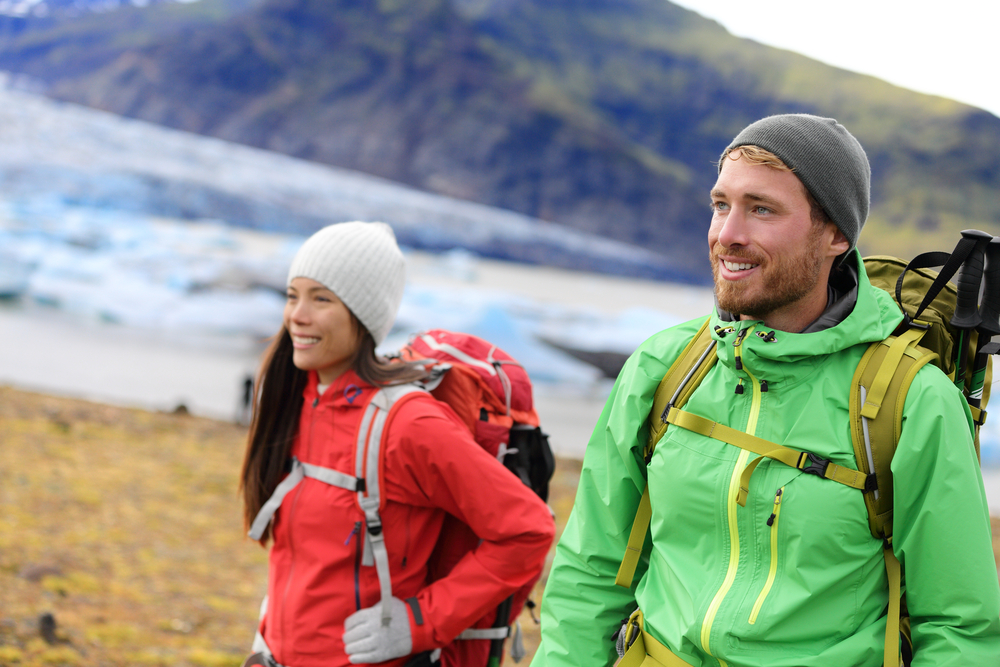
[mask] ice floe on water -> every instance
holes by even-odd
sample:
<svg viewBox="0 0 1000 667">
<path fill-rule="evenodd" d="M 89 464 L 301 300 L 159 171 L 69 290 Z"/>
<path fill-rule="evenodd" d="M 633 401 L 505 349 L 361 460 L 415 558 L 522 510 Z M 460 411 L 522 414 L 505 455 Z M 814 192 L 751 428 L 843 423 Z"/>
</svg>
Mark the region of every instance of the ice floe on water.
<svg viewBox="0 0 1000 667">
<path fill-rule="evenodd" d="M 0 257 L 4 270 L 1 292 L 30 304 L 57 309 L 82 318 L 149 330 L 161 338 L 184 334 L 233 334 L 259 339 L 273 334 L 280 326 L 286 271 L 304 236 L 253 232 L 212 222 L 185 222 L 82 207 L 65 207 L 20 209 L 9 206 L 0 210 Z M 420 283 L 420 271 L 412 271 L 397 323 L 383 350 L 400 345 L 414 331 L 437 327 L 466 331 L 492 340 L 522 361 L 539 381 L 568 386 L 591 385 L 600 382 L 600 371 L 541 341 L 554 339 L 572 347 L 628 353 L 654 330 L 679 321 L 677 317 L 646 312 L 647 327 L 636 326 L 636 310 L 609 316 L 604 309 L 548 303 L 478 283 L 475 255 L 457 250 L 424 265 L 431 284 Z"/>
<path fill-rule="evenodd" d="M 162 331 L 181 330 L 261 336 L 273 333 L 275 318 L 280 316 L 283 299 L 278 289 L 295 243 L 279 243 L 263 251 L 242 241 L 238 232 L 219 225 L 172 222 L 83 209 L 66 209 L 62 216 L 34 217 L 31 225 L 5 215 L 0 220 L 0 260 L 7 269 L 1 291 L 34 302 L 91 318 Z"/>
</svg>

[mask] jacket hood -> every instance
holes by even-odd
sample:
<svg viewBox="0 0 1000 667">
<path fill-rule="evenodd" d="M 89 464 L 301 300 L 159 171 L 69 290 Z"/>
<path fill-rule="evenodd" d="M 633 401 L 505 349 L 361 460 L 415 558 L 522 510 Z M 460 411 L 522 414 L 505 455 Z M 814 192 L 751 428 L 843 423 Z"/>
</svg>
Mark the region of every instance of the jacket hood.
<svg viewBox="0 0 1000 667">
<path fill-rule="evenodd" d="M 842 351 L 859 344 L 880 341 L 891 335 L 902 319 L 903 315 L 890 294 L 870 284 L 859 252 L 855 249 L 845 260 L 857 267 L 857 297 L 853 308 L 840 322 L 822 330 L 809 333 L 791 333 L 772 330 L 758 320 L 726 321 L 727 313 L 716 307 L 713 312 L 711 324 L 719 361 L 741 375 L 735 360 L 738 340 L 742 366 L 748 372 L 769 382 L 797 383 L 809 377 L 828 355 Z M 842 302 L 832 306 L 843 308 Z"/>
</svg>

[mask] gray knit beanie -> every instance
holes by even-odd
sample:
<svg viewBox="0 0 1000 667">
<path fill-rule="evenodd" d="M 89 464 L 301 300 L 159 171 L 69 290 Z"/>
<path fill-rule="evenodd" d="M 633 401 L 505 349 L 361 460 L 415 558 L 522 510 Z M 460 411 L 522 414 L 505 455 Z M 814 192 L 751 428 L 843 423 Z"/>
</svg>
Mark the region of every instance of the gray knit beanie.
<svg viewBox="0 0 1000 667">
<path fill-rule="evenodd" d="M 288 274 L 287 285 L 296 277 L 309 278 L 318 282 L 333 292 L 350 310 L 371 334 L 376 344 L 380 344 L 391 329 L 401 301 L 405 282 L 405 263 L 391 227 L 381 222 L 347 222 L 327 226 L 311 236 L 296 253 Z"/>
<path fill-rule="evenodd" d="M 870 166 L 862 146 L 837 120 L 805 114 L 787 114 L 770 116 L 753 123 L 740 132 L 720 158 L 717 169 L 721 172 L 725 155 L 732 149 L 742 146 L 753 145 L 771 152 L 781 159 L 798 177 L 834 223 L 845 234 L 853 250 L 867 218 L 870 204 Z"/>
</svg>

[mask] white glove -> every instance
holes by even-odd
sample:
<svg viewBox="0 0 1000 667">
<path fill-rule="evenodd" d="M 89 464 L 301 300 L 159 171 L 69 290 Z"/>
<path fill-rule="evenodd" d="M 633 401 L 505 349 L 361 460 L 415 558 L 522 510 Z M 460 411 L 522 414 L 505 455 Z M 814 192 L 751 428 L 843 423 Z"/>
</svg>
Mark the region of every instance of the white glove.
<svg viewBox="0 0 1000 667">
<path fill-rule="evenodd" d="M 379 663 L 411 654 L 412 644 L 408 612 L 405 602 L 392 596 L 389 601 L 392 622 L 387 626 L 382 625 L 381 611 L 383 602 L 356 612 L 347 618 L 344 625 L 345 631 L 343 635 L 344 649 L 352 664 Z"/>
</svg>

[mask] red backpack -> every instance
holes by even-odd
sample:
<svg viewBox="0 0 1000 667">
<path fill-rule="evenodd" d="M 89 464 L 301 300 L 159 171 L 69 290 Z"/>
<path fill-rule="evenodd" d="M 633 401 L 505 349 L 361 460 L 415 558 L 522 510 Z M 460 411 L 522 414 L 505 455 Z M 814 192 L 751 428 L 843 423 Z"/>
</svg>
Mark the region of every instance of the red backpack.
<svg viewBox="0 0 1000 667">
<path fill-rule="evenodd" d="M 501 348 L 475 336 L 436 329 L 415 335 L 398 353 L 402 361 L 425 361 L 432 377 L 423 384 L 435 398 L 449 405 L 467 426 L 478 444 L 501 462 L 542 498 L 547 501 L 549 481 L 554 471 L 554 458 L 533 405 L 532 386 L 526 370 Z M 499 665 L 503 651 L 503 642 L 524 606 L 535 607 L 529 596 L 536 579 L 518 590 L 494 612 L 481 619 L 443 650 L 443 662 L 452 665 Z M 431 562 L 429 575 L 432 580 L 446 576 L 463 555 L 478 545 L 478 538 L 467 525 L 450 516 L 446 520 Z M 519 634 L 519 625 L 515 627 L 510 655 L 518 662 L 524 653 Z M 467 641 L 471 639 L 487 639 L 491 641 Z"/>
</svg>

